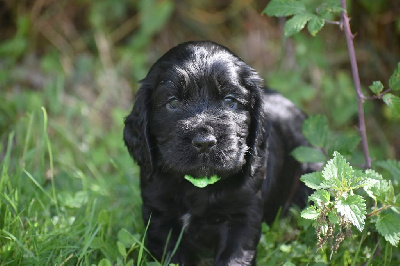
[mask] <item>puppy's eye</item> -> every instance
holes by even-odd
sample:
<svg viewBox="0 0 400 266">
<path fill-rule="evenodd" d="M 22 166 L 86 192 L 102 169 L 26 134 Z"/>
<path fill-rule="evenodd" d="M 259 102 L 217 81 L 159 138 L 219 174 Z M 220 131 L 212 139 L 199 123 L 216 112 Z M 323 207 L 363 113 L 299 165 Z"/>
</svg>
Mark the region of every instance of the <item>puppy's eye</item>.
<svg viewBox="0 0 400 266">
<path fill-rule="evenodd" d="M 169 110 L 173 111 L 179 108 L 181 105 L 180 101 L 175 97 L 171 97 L 168 101 L 166 105 L 166 108 Z"/>
<path fill-rule="evenodd" d="M 236 109 L 238 104 L 237 100 L 231 95 L 229 95 L 225 97 L 223 101 L 224 105 L 225 106 L 232 109 Z"/>
</svg>

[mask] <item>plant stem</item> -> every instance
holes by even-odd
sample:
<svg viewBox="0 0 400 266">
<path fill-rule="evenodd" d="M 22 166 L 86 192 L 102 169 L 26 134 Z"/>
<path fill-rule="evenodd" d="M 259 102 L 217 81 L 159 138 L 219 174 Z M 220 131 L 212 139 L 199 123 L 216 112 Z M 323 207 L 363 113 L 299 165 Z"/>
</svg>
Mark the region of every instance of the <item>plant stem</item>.
<svg viewBox="0 0 400 266">
<path fill-rule="evenodd" d="M 393 206 L 388 205 L 390 206 L 384 206 L 378 209 L 377 209 L 366 215 L 366 218 L 368 218 L 379 213 L 380 212 Z"/>
<path fill-rule="evenodd" d="M 371 168 L 371 157 L 370 159 L 368 144 L 366 131 L 364 110 L 363 106 L 363 102 L 364 96 L 361 90 L 360 80 L 359 75 L 355 52 L 354 48 L 354 44 L 353 42 L 354 36 L 351 32 L 349 20 L 347 13 L 346 0 L 341 0 L 341 5 L 343 9 L 342 14 L 342 24 L 344 28 L 350 60 L 353 78 L 354 83 L 357 97 L 357 101 L 359 122 L 359 130 L 361 135 L 362 141 L 363 150 L 366 163 L 365 168 Z"/>
</svg>

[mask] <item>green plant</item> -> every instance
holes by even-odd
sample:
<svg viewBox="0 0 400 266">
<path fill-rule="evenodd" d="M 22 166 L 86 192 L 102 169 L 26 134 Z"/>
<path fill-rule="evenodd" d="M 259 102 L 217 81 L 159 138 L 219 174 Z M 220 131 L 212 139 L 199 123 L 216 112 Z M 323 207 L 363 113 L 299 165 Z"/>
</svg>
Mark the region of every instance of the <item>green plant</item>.
<svg viewBox="0 0 400 266">
<path fill-rule="evenodd" d="M 306 25 L 310 34 L 314 36 L 327 24 L 339 25 L 344 32 L 347 43 L 357 101 L 360 137 L 354 135 L 334 134 L 329 130 L 327 119 L 323 116 L 312 116 L 303 124 L 303 133 L 314 147 L 300 147 L 294 150 L 292 154 L 297 159 L 303 162 L 324 162 L 329 159 L 322 171 L 305 175 L 300 179 L 308 186 L 316 191 L 308 199 L 314 204 L 302 211 L 301 216 L 314 221 L 318 240 L 317 247 L 322 248 L 330 240 L 331 252 L 330 259 L 337 252 L 340 243 L 346 239 L 350 239 L 352 234 L 351 226 L 355 226 L 360 232 L 365 232 L 364 226 L 368 222 L 368 232 L 376 231 L 393 246 L 397 246 L 400 239 L 400 199 L 394 192 L 397 187 L 392 184 L 397 183 L 400 163 L 395 161 L 378 162 L 377 166 L 382 166 L 391 173 L 395 173 L 393 181 L 383 178 L 381 174 L 371 169 L 372 165 L 368 144 L 363 102 L 370 99 L 382 99 L 387 105 L 394 116 L 399 116 L 400 99 L 396 94 L 400 89 L 400 62 L 389 81 L 389 89 L 384 91 L 384 86 L 380 81 L 376 81 L 369 87 L 374 96 L 367 97 L 362 93 L 353 43 L 354 36 L 351 32 L 345 0 L 337 1 L 329 0 L 322 3 L 317 1 L 273 0 L 267 6 L 264 11 L 267 15 L 281 17 L 292 16 L 285 24 L 285 36 L 290 36 L 300 32 Z M 340 153 L 351 156 L 361 139 L 365 163 L 365 171 L 354 169 Z M 330 20 L 340 14 L 341 19 L 337 21 Z M 363 240 L 367 234 L 363 233 Z"/>
</svg>

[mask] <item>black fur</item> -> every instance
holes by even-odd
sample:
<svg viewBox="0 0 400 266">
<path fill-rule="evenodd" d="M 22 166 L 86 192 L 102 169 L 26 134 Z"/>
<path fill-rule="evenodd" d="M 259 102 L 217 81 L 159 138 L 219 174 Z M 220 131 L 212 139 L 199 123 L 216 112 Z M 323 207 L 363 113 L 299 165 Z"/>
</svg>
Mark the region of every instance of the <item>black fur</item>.
<svg viewBox="0 0 400 266">
<path fill-rule="evenodd" d="M 158 260 L 172 252 L 183 229 L 183 236 L 172 261 L 184 265 L 196 265 L 207 252 L 213 256 L 215 265 L 255 265 L 257 245 L 260 237 L 262 220 L 272 223 L 281 207 L 286 208 L 299 192 L 299 175 L 312 170 L 314 166 L 299 163 L 290 156 L 290 152 L 299 145 L 309 145 L 300 132 L 305 115 L 288 100 L 279 94 L 266 89 L 255 71 L 226 48 L 211 42 L 187 42 L 172 48 L 154 64 L 141 84 L 132 111 L 125 121 L 124 140 L 129 152 L 141 168 L 141 187 L 143 203 L 143 217 L 146 224 L 150 221 L 145 245 Z M 205 188 L 197 188 L 183 178 L 187 174 L 196 177 L 218 175 L 222 180 Z"/>
</svg>

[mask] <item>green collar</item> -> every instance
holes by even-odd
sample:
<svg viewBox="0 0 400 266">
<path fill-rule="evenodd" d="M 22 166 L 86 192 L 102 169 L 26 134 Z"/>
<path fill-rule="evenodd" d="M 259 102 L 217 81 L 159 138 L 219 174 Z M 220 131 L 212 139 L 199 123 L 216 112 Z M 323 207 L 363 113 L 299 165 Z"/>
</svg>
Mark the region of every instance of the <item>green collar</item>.
<svg viewBox="0 0 400 266">
<path fill-rule="evenodd" d="M 190 182 L 195 186 L 201 188 L 203 188 L 211 184 L 213 184 L 220 180 L 221 178 L 216 175 L 210 176 L 212 177 L 207 177 L 195 178 L 189 175 L 185 175 L 184 178 Z"/>
</svg>

